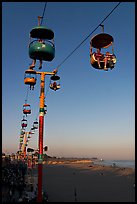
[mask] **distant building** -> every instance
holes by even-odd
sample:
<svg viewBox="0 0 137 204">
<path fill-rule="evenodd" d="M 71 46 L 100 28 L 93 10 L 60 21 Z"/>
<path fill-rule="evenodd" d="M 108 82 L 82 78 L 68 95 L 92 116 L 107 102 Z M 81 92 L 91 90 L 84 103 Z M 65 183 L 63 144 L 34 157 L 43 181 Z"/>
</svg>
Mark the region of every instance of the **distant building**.
<svg viewBox="0 0 137 204">
<path fill-rule="evenodd" d="M 94 160 L 98 160 L 98 158 L 97 157 L 93 157 L 90 159 Z"/>
</svg>

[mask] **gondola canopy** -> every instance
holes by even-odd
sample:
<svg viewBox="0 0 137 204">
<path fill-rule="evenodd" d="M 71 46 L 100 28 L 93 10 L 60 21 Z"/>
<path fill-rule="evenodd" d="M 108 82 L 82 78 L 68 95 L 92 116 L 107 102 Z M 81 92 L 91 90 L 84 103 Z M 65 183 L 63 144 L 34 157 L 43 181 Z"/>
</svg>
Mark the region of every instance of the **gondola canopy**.
<svg viewBox="0 0 137 204">
<path fill-rule="evenodd" d="M 92 47 L 97 48 L 106 48 L 110 46 L 111 44 L 112 46 L 113 41 L 114 41 L 112 36 L 106 33 L 101 33 L 96 35 L 92 38 L 90 44 L 91 42 Z"/>
<path fill-rule="evenodd" d="M 47 28 L 43 26 L 36 26 L 38 27 L 34 27 L 30 32 L 30 37 L 33 38 L 46 39 L 50 40 L 54 38 L 54 32 L 50 29 Z"/>
</svg>

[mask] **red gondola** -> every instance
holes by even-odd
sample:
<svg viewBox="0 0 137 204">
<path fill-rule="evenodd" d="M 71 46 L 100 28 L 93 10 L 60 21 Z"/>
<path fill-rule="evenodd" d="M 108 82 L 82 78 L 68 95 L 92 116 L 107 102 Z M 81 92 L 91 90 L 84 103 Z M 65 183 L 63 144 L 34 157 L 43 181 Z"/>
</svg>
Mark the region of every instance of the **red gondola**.
<svg viewBox="0 0 137 204">
<path fill-rule="evenodd" d="M 25 103 L 23 106 L 23 112 L 27 117 L 27 114 L 31 114 L 31 106 L 29 104 Z"/>
<path fill-rule="evenodd" d="M 27 127 L 27 120 L 23 118 L 22 123 L 21 121 L 21 125 L 23 129 Z"/>
</svg>

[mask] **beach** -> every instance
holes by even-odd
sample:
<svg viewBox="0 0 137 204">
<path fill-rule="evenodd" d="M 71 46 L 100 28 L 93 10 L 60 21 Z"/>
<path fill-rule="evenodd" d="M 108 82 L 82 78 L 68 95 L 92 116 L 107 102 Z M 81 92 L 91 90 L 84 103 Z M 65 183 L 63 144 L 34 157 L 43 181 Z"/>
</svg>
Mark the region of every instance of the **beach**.
<svg viewBox="0 0 137 204">
<path fill-rule="evenodd" d="M 51 158 L 43 161 L 43 172 L 42 176 L 43 184 L 43 193 L 46 193 L 46 200 L 49 202 L 135 202 L 135 168 L 127 167 L 121 167 L 114 163 L 111 165 L 105 165 L 101 163 L 97 163 L 89 159 L 59 159 Z M 2 193 L 2 202 L 18 202 L 20 199 L 20 202 L 35 202 L 37 198 L 38 167 L 38 163 L 35 165 L 24 174 L 22 174 L 23 169 L 21 168 L 19 172 L 15 170 L 19 170 L 19 162 L 17 162 L 7 164 L 7 166 L 3 166 Z M 25 165 L 25 162 L 20 164 Z M 17 177 L 16 172 L 18 175 Z"/>
<path fill-rule="evenodd" d="M 64 160 L 66 161 L 60 160 L 48 161 L 43 165 L 43 190 L 47 192 L 48 196 L 48 202 L 135 202 L 135 189 L 134 185 L 135 181 L 135 169 L 131 168 L 123 168 L 110 166 L 98 165 L 94 164 L 91 160 Z M 37 170 L 34 171 L 37 173 Z"/>
</svg>

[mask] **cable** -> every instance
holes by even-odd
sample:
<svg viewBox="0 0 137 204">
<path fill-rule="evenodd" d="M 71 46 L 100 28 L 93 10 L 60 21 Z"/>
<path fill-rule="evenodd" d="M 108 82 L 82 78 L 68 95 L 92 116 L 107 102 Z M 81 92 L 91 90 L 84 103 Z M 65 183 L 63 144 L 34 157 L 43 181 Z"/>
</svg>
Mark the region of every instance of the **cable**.
<svg viewBox="0 0 137 204">
<path fill-rule="evenodd" d="M 29 86 L 27 88 L 27 92 L 25 101 L 27 102 L 28 98 Z"/>
<path fill-rule="evenodd" d="M 119 6 L 121 2 L 119 2 L 112 10 L 101 22 L 100 24 L 99 22 L 99 24 L 86 38 L 72 51 L 61 63 L 57 66 L 56 70 L 57 72 L 59 68 L 73 53 L 88 39 L 93 33 L 94 32 L 95 32 L 100 25 L 110 16 L 115 9 Z"/>
<path fill-rule="evenodd" d="M 47 4 L 47 3 L 46 1 L 44 8 L 42 18 L 40 26 L 41 25 L 42 25 L 43 20 L 46 8 Z"/>
</svg>

